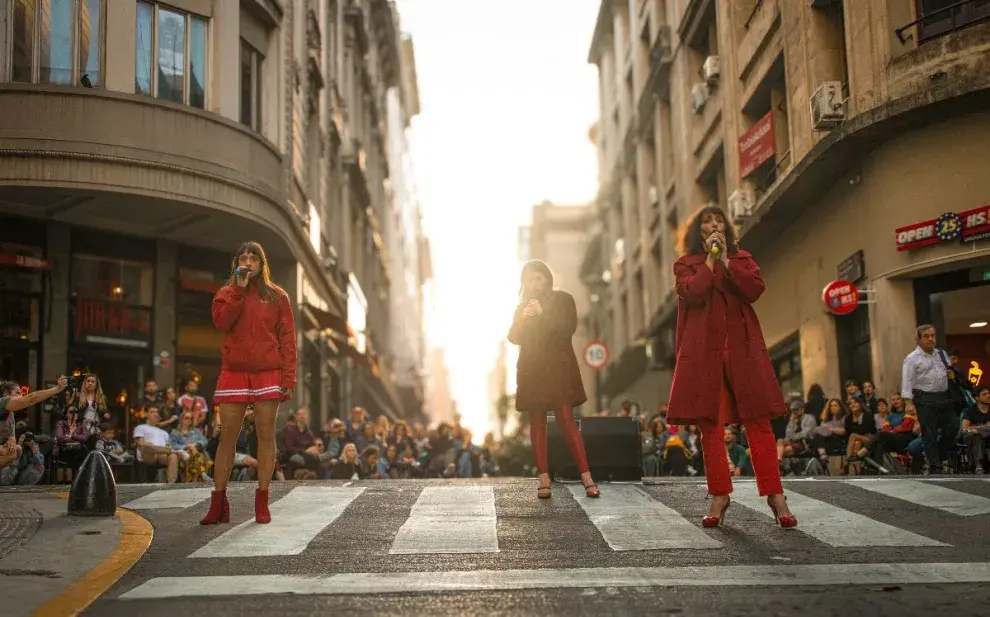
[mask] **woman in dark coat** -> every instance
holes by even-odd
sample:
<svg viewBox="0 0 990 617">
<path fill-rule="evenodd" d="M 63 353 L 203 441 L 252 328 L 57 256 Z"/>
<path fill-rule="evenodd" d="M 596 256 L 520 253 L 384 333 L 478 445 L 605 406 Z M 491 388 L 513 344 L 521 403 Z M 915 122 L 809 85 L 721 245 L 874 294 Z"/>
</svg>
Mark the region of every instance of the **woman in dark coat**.
<svg viewBox="0 0 990 617">
<path fill-rule="evenodd" d="M 778 523 L 785 528 L 795 527 L 797 522 L 789 510 L 783 494 L 774 435 L 769 420 L 786 412 L 785 404 L 771 364 L 760 325 L 752 305 L 766 289 L 759 268 L 751 254 L 737 247 L 735 231 L 724 212 L 716 206 L 705 206 L 687 223 L 682 239 L 681 256 L 673 265 L 676 292 L 679 299 L 676 338 L 676 361 L 667 420 L 671 424 L 696 424 L 701 430 L 707 483 L 712 502 L 709 513 L 702 521 L 703 527 L 714 527 L 723 522 L 732 488 L 723 433 L 725 423 L 742 423 L 749 444 L 759 495 L 765 497 Z"/>
<path fill-rule="evenodd" d="M 573 409 L 587 400 L 572 343 L 577 324 L 576 306 L 573 297 L 565 292 L 553 289 L 553 276 L 548 266 L 540 261 L 529 261 L 522 270 L 522 300 L 516 312 L 507 340 L 520 347 L 517 368 L 516 410 L 528 412 L 532 445 L 539 475 L 538 498 L 551 498 L 551 482 L 548 471 L 547 452 L 547 411 L 553 411 L 558 426 L 578 467 L 587 497 L 599 497 L 599 490 L 591 477 L 582 439 L 573 417 Z"/>
</svg>

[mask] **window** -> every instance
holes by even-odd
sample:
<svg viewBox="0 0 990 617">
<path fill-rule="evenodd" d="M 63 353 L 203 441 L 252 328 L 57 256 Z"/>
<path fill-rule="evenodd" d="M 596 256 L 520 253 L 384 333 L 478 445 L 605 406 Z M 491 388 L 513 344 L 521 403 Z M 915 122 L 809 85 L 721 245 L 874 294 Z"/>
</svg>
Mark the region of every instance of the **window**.
<svg viewBox="0 0 990 617">
<path fill-rule="evenodd" d="M 852 314 L 835 317 L 835 323 L 839 360 L 840 380 L 853 379 L 860 383 L 873 380 L 870 326 L 869 311 L 867 305 L 860 305 Z"/>
<path fill-rule="evenodd" d="M 804 393 L 803 380 L 803 373 L 801 359 L 801 350 L 799 333 L 795 333 L 772 348 L 769 352 L 773 368 L 782 392 L 786 395 L 792 392 Z"/>
<path fill-rule="evenodd" d="M 73 258 L 71 277 L 73 294 L 82 299 L 122 302 L 128 305 L 143 306 L 151 306 L 153 302 L 154 278 L 154 269 L 152 264 L 114 259 L 81 254 L 75 254 Z"/>
<path fill-rule="evenodd" d="M 262 71 L 264 56 L 242 37 L 240 51 L 241 80 L 240 84 L 240 119 L 241 123 L 257 131 L 261 132 L 262 102 Z"/>
<path fill-rule="evenodd" d="M 207 50 L 207 23 L 206 19 L 146 2 L 137 2 L 135 58 L 135 92 L 162 99 L 203 109 L 205 105 Z"/>
<path fill-rule="evenodd" d="M 13 0 L 12 39 L 10 75 L 13 82 L 71 85 L 79 85 L 92 88 L 102 86 L 102 69 L 104 0 Z"/>
</svg>

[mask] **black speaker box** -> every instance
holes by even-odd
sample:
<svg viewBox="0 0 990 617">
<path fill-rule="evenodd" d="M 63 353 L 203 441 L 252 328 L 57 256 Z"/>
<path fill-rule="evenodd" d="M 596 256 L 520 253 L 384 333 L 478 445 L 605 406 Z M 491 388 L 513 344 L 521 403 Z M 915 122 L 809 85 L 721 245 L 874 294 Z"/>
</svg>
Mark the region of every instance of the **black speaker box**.
<svg viewBox="0 0 990 617">
<path fill-rule="evenodd" d="M 641 481 L 642 469 L 639 419 L 635 417 L 597 417 L 575 418 L 584 444 L 592 477 L 596 481 Z M 548 417 L 548 460 L 550 476 L 563 480 L 579 480 L 580 474 L 553 415 Z"/>
</svg>

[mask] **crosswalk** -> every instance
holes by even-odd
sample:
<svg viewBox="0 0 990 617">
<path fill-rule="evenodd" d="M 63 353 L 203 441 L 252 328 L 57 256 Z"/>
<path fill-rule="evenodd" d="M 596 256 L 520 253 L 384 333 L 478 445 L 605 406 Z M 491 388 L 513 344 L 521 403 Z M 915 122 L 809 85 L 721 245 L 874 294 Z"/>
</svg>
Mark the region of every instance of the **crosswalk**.
<svg viewBox="0 0 990 617">
<path fill-rule="evenodd" d="M 244 587 L 246 595 L 266 589 L 271 593 L 358 593 L 371 584 L 377 593 L 454 590 L 567 587 L 576 581 L 628 581 L 650 586 L 665 586 L 700 580 L 699 567 L 626 567 L 619 561 L 616 567 L 516 570 L 512 558 L 519 548 L 505 533 L 506 525 L 529 525 L 524 517 L 534 515 L 560 519 L 564 533 L 589 524 L 604 542 L 605 550 L 618 556 L 654 551 L 663 564 L 663 555 L 697 551 L 703 564 L 711 562 L 716 552 L 750 537 L 781 546 L 853 550 L 921 549 L 928 559 L 947 559 L 947 563 L 900 564 L 894 579 L 901 582 L 990 582 L 990 563 L 957 564 L 945 551 L 956 548 L 966 552 L 965 534 L 946 533 L 941 527 L 957 522 L 984 527 L 990 523 L 989 491 L 924 480 L 880 480 L 870 482 L 842 481 L 845 499 L 832 500 L 818 490 L 813 498 L 795 484 L 788 487 L 788 503 L 799 519 L 799 528 L 785 532 L 776 528 L 769 508 L 750 483 L 738 482 L 727 517 L 728 529 L 702 530 L 697 511 L 684 515 L 685 504 L 697 501 L 675 490 L 652 490 L 637 484 L 601 484 L 601 499 L 587 499 L 581 486 L 569 485 L 548 502 L 531 499 L 521 503 L 515 495 L 525 485 L 406 485 L 395 492 L 368 484 L 357 486 L 306 485 L 291 487 L 271 504 L 273 520 L 269 525 L 256 525 L 252 518 L 216 533 L 186 527 L 185 538 L 203 536 L 205 544 L 187 547 L 184 559 L 199 561 L 300 556 L 312 547 L 317 537 L 358 518 L 364 521 L 382 511 L 389 521 L 387 560 L 433 555 L 490 557 L 479 563 L 496 564 L 507 554 L 506 568 L 489 572 L 460 570 L 417 573 L 338 574 L 324 578 L 283 576 L 260 573 L 229 576 L 155 577 L 125 592 L 118 599 L 168 598 L 189 595 L 223 595 Z M 818 585 L 862 582 L 863 572 L 840 565 L 795 564 L 721 565 L 719 585 L 788 584 L 780 578 Z M 161 515 L 205 508 L 210 492 L 206 487 L 158 489 L 124 503 L 123 508 Z M 881 500 L 885 507 L 865 507 L 870 500 Z M 210 585 L 194 584 L 201 578 L 210 580 Z"/>
</svg>

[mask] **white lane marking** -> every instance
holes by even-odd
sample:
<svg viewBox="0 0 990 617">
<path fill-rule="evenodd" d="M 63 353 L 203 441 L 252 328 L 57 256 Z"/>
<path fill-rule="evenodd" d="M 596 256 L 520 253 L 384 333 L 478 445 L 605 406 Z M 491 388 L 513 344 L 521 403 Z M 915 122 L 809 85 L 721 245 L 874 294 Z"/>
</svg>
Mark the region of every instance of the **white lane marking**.
<svg viewBox="0 0 990 617">
<path fill-rule="evenodd" d="M 910 532 L 824 502 L 793 492 L 787 492 L 788 505 L 798 521 L 798 530 L 833 547 L 895 546 L 901 547 L 924 546 L 950 546 L 939 541 Z M 769 517 L 774 517 L 765 500 L 754 491 L 735 491 L 731 497 L 734 502 Z"/>
<path fill-rule="evenodd" d="M 179 509 L 192 506 L 210 497 L 212 489 L 208 488 L 185 488 L 183 489 L 159 489 L 145 495 L 122 506 L 127 509 L 136 510 Z"/>
<path fill-rule="evenodd" d="M 599 498 L 586 498 L 584 487 L 580 485 L 567 487 L 610 547 L 616 551 L 675 549 L 719 549 L 723 544 L 710 537 L 698 527 L 690 523 L 674 510 L 653 498 L 638 487 L 630 485 L 609 485 L 599 485 L 601 494 Z"/>
<path fill-rule="evenodd" d="M 974 516 L 990 514 L 990 499 L 976 495 L 965 493 L 946 487 L 915 480 L 887 480 L 879 479 L 875 482 L 858 484 L 859 488 L 915 504 L 938 509 L 943 511 L 961 516 Z"/>
<path fill-rule="evenodd" d="M 409 517 L 399 530 L 390 549 L 390 554 L 441 554 L 464 553 L 499 553 L 494 491 L 492 486 L 425 486 L 413 507 Z"/>
<path fill-rule="evenodd" d="M 319 533 L 341 515 L 347 506 L 363 492 L 365 488 L 318 487 L 304 486 L 294 488 L 290 493 L 270 506 L 272 521 L 267 524 L 257 524 L 253 517 L 216 538 L 190 555 L 191 558 L 240 557 L 295 555 L 300 554 Z"/>
<path fill-rule="evenodd" d="M 152 579 L 118 597 L 122 600 L 284 594 L 309 595 L 337 595 L 576 588 L 639 587 L 859 586 L 864 585 L 910 584 L 990 583 L 990 563 L 920 563 L 708 566 L 686 567 L 635 567 L 523 570 L 501 570 L 339 574 L 323 577 L 280 575 L 207 576 L 199 577 L 164 577 Z"/>
</svg>

